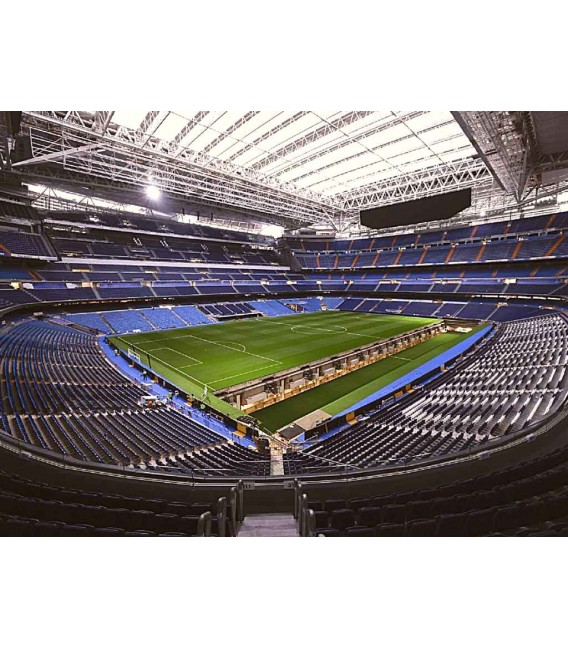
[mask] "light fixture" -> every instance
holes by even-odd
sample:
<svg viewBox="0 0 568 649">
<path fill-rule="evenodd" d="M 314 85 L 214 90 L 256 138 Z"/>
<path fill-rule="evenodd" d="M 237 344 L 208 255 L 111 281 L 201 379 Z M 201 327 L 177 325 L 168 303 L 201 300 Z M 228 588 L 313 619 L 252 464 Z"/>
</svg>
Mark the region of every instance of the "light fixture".
<svg viewBox="0 0 568 649">
<path fill-rule="evenodd" d="M 283 227 L 273 224 L 263 224 L 260 229 L 260 234 L 266 236 L 277 238 L 281 237 L 283 235 L 284 229 Z"/>
<path fill-rule="evenodd" d="M 153 185 L 148 185 L 146 188 L 146 193 L 148 197 L 152 200 L 156 200 L 160 197 L 161 193 L 159 188 Z"/>
</svg>

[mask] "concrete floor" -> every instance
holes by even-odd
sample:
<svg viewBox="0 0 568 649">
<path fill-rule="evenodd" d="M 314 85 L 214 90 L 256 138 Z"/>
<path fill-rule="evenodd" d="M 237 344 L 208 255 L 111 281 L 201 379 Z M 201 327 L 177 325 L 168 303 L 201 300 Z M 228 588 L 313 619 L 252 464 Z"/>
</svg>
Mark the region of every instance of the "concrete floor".
<svg viewBox="0 0 568 649">
<path fill-rule="evenodd" d="M 241 537 L 295 537 L 299 536 L 295 519 L 291 514 L 259 514 L 255 515 L 250 515 L 246 516 L 237 536 Z"/>
</svg>

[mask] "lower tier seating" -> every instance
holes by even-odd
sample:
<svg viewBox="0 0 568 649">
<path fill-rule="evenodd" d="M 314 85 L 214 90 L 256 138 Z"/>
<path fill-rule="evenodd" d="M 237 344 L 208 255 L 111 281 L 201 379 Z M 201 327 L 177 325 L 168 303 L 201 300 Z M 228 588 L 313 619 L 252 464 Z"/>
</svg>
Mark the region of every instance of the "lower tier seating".
<svg viewBox="0 0 568 649">
<path fill-rule="evenodd" d="M 86 461 L 137 466 L 156 465 L 163 458 L 185 453 L 195 448 L 227 444 L 226 438 L 206 428 L 178 410 L 168 407 L 158 410 L 141 408 L 137 403 L 146 392 L 132 383 L 110 364 L 99 348 L 95 338 L 89 334 L 42 322 L 29 322 L 12 328 L 0 337 L 0 391 L 2 399 L 1 417 L 4 431 L 23 442 Z"/>
<path fill-rule="evenodd" d="M 133 497 L 72 489 L 25 479 L 15 474 L 0 471 L 0 536 L 186 536 L 223 535 L 232 533 L 227 528 L 227 498 L 222 498 L 217 502 L 178 502 L 155 498 Z"/>
<path fill-rule="evenodd" d="M 371 494 L 346 500 L 332 495 L 324 500 L 313 498 L 308 487 L 302 513 L 305 533 L 326 536 L 408 536 L 413 537 L 436 536 L 568 536 L 568 448 L 563 448 L 546 455 L 491 474 L 428 489 L 412 490 L 380 495 Z"/>
<path fill-rule="evenodd" d="M 313 446 L 304 454 L 309 458 L 325 459 L 353 467 L 370 468 L 456 453 L 536 425 L 553 415 L 564 403 L 568 389 L 568 375 L 566 371 L 568 356 L 568 322 L 563 316 L 551 315 L 503 325 L 496 335 L 462 365 L 436 379 L 401 402 L 384 410 Z"/>
<path fill-rule="evenodd" d="M 147 409 L 138 404 L 145 391 L 130 381 L 109 363 L 92 334 L 40 321 L 30 321 L 5 329 L 0 338 L 0 414 L 3 431 L 23 443 L 88 462 L 122 465 L 149 471 L 181 471 L 203 476 L 270 475 L 270 461 L 258 452 L 227 440 L 176 408 Z M 535 426 L 555 414 L 564 401 L 568 387 L 566 368 L 568 349 L 568 322 L 564 316 L 552 314 L 502 325 L 495 336 L 459 366 L 433 380 L 402 401 L 311 447 L 307 452 L 284 456 L 284 469 L 286 474 L 352 469 L 366 469 L 455 454 Z"/>
</svg>

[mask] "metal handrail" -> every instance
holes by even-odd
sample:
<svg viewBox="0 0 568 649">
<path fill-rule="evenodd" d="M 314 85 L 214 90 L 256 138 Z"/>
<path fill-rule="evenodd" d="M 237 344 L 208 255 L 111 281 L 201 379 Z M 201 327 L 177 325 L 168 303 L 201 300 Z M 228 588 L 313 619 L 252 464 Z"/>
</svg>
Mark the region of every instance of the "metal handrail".
<svg viewBox="0 0 568 649">
<path fill-rule="evenodd" d="M 299 511 L 299 498 L 301 486 L 301 482 L 299 479 L 295 478 L 293 482 L 294 495 L 293 500 L 293 515 L 296 520 L 298 519 Z"/>
<path fill-rule="evenodd" d="M 313 509 L 308 509 L 305 513 L 304 517 L 305 521 L 304 528 L 304 536 L 309 537 L 315 537 L 316 533 L 316 524 L 315 513 Z"/>
<path fill-rule="evenodd" d="M 241 524 L 245 517 L 244 496 L 244 483 L 242 479 L 237 482 L 237 521 Z"/>
<path fill-rule="evenodd" d="M 316 527 L 315 511 L 307 506 L 308 500 L 308 496 L 304 492 L 299 499 L 300 508 L 299 513 L 299 523 L 298 527 L 300 536 L 305 537 L 315 537 Z"/>
<path fill-rule="evenodd" d="M 231 525 L 231 531 L 233 536 L 236 536 L 237 532 L 237 488 L 234 486 L 229 489 L 229 506 Z"/>
<path fill-rule="evenodd" d="M 305 536 L 305 513 L 307 509 L 308 496 L 305 493 L 300 495 L 299 510 L 299 519 L 298 523 L 300 536 Z"/>
<path fill-rule="evenodd" d="M 201 514 L 198 521 L 197 534 L 196 536 L 201 537 L 206 537 L 211 536 L 211 529 L 212 519 L 211 512 L 208 511 Z"/>
<path fill-rule="evenodd" d="M 220 537 L 226 536 L 227 510 L 227 498 L 223 496 L 218 499 L 216 509 L 216 517 L 218 521 L 218 533 Z"/>
<path fill-rule="evenodd" d="M 201 485 L 195 482 L 195 478 L 202 478 L 207 481 L 208 476 L 190 475 L 181 471 L 145 472 L 117 465 L 110 465 L 79 460 L 53 451 L 47 451 L 26 443 L 0 431 L 0 448 L 16 453 L 24 457 L 74 471 L 82 471 L 98 475 L 110 474 L 118 478 L 132 479 L 159 483 L 167 481 L 173 483 L 180 477 L 183 481 L 178 484 L 189 484 L 193 487 L 218 485 L 229 486 L 224 483 L 205 482 Z M 434 458 L 426 458 L 424 464 L 411 462 L 393 466 L 392 471 L 407 473 L 428 469 L 434 466 L 446 466 L 490 456 L 495 453 L 521 445 L 546 433 L 568 416 L 568 402 L 564 402 L 556 413 L 546 420 L 525 428 L 517 433 L 507 436 L 507 440 L 501 439 L 485 444 L 474 452 L 460 452 Z M 326 474 L 325 468 L 319 467 L 312 473 L 305 472 L 301 477 L 305 480 L 319 479 L 344 481 L 353 479 L 358 480 L 393 474 L 383 472 L 386 467 L 358 468 L 358 472 Z M 257 476 L 254 480 L 270 483 L 276 482 L 273 476 Z M 232 485 L 240 479 L 233 474 L 232 476 L 219 476 L 220 479 L 231 478 Z M 208 480 L 215 479 L 211 475 Z M 309 454 L 312 458 L 317 456 Z"/>
</svg>

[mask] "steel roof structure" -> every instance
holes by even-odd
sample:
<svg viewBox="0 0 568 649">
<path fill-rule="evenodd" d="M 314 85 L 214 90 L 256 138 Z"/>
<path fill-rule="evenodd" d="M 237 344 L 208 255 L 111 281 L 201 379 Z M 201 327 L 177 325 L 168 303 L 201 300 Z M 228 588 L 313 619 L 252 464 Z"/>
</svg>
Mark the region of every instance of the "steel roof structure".
<svg viewBox="0 0 568 649">
<path fill-rule="evenodd" d="M 474 211 L 505 208 L 521 204 L 544 184 L 541 164 L 549 171 L 563 165 L 565 151 L 538 150 L 539 143 L 548 143 L 551 120 L 538 113 L 500 112 L 358 111 L 179 111 L 23 111 L 22 131 L 31 135 L 33 156 L 10 164 L 11 171 L 30 178 L 93 186 L 129 193 L 146 185 L 156 185 L 173 200 L 236 210 L 258 219 L 292 228 L 320 224 L 340 232 L 357 221 L 361 209 L 472 187 L 474 191 Z M 565 113 L 558 113 L 551 125 L 558 127 Z"/>
</svg>

